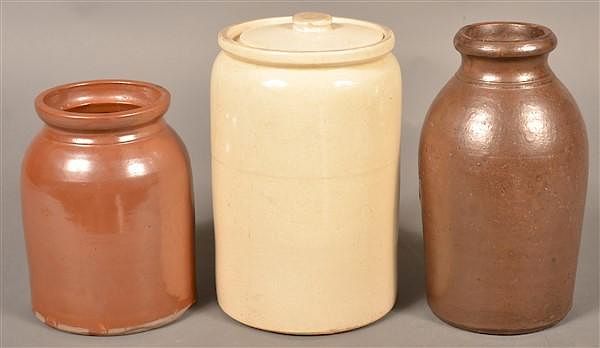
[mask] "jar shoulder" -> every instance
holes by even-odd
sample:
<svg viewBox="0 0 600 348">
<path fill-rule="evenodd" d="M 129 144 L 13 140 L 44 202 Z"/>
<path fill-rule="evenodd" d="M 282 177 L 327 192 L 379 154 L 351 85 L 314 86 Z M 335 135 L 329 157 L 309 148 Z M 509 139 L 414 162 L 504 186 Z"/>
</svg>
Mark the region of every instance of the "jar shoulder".
<svg viewBox="0 0 600 348">
<path fill-rule="evenodd" d="M 122 181 L 130 181 L 140 178 L 153 176 L 165 172 L 189 171 L 189 160 L 187 152 L 180 138 L 172 128 L 165 124 L 164 128 L 156 133 L 134 141 L 108 144 L 92 145 L 83 145 L 59 141 L 49 135 L 50 130 L 46 128 L 42 129 L 30 144 L 22 161 L 21 176 L 23 182 L 27 181 L 36 184 L 73 182 L 86 183 L 92 183 Z"/>
<path fill-rule="evenodd" d="M 234 86 L 243 86 L 249 90 L 248 81 L 261 88 L 281 90 L 297 87 L 303 88 L 307 86 L 317 89 L 321 87 L 343 89 L 368 86 L 367 82 L 371 82 L 375 79 L 389 82 L 395 84 L 401 82 L 401 70 L 398 62 L 394 55 L 390 53 L 375 60 L 349 65 L 314 67 L 299 67 L 280 65 L 263 65 L 239 59 L 221 51 L 213 63 L 211 77 L 211 90 L 217 91 Z"/>
<path fill-rule="evenodd" d="M 537 85 L 489 86 L 491 85 L 468 83 L 453 77 L 440 92 L 429 109 L 421 134 L 421 146 L 428 145 L 433 146 L 437 145 L 481 155 L 511 156 L 516 154 L 530 156 L 545 155 L 561 152 L 568 148 L 578 149 L 582 152 L 587 151 L 587 136 L 584 122 L 576 103 L 568 91 L 558 79 L 553 79 L 545 83 Z"/>
</svg>

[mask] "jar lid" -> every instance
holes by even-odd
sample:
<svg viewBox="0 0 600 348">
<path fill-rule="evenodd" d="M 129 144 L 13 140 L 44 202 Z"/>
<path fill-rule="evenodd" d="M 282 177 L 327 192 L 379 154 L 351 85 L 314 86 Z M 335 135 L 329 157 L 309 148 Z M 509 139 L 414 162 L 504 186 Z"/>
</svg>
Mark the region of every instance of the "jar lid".
<svg viewBox="0 0 600 348">
<path fill-rule="evenodd" d="M 255 61 L 277 64 L 308 65 L 337 64 L 357 62 L 376 58 L 391 51 L 394 44 L 394 39 L 392 31 L 385 27 L 369 22 L 332 16 L 323 13 L 303 12 L 290 17 L 280 17 L 263 19 L 239 24 L 226 28 L 219 33 L 219 44 L 223 50 L 239 57 Z"/>
</svg>

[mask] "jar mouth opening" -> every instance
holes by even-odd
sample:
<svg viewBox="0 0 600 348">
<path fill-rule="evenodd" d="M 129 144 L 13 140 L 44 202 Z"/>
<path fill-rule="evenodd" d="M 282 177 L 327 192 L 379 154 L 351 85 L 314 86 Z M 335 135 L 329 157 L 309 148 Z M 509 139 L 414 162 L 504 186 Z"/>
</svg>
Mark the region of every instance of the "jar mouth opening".
<svg viewBox="0 0 600 348">
<path fill-rule="evenodd" d="M 454 39 L 454 44 L 457 50 L 463 54 L 486 57 L 523 57 L 540 55 L 545 54 L 551 51 L 556 47 L 557 41 L 556 37 L 550 29 L 544 26 L 536 24 L 519 22 L 483 22 L 465 26 L 458 31 Z"/>
<path fill-rule="evenodd" d="M 67 84 L 48 89 L 39 94 L 35 101 L 36 110 L 41 119 L 49 125 L 60 128 L 83 131 L 106 130 L 132 127 L 147 123 L 162 116 L 168 108 L 170 99 L 169 92 L 162 87 L 146 82 L 126 80 L 94 80 Z"/>
</svg>

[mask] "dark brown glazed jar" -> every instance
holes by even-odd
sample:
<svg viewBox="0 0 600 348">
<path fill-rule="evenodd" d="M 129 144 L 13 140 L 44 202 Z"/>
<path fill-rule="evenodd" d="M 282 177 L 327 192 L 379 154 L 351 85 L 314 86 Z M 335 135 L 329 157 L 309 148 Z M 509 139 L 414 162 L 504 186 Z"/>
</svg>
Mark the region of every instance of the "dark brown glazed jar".
<svg viewBox="0 0 600 348">
<path fill-rule="evenodd" d="M 571 307 L 586 192 L 588 165 L 588 147 L 584 122 L 572 97 L 548 66 L 548 54 L 556 47 L 556 36 L 547 28 L 536 24 L 499 22 L 474 24 L 462 28 L 455 37 L 454 44 L 462 56 L 462 65 L 436 98 L 429 110 L 421 135 L 419 168 L 427 277 L 427 296 L 430 307 L 438 317 L 454 326 L 473 331 L 496 334 L 516 334 L 540 330 L 561 321 Z"/>
<path fill-rule="evenodd" d="M 149 83 L 118 80 L 100 80 L 63 85 L 42 92 L 35 101 L 36 111 L 46 125 L 32 142 L 23 160 L 21 184 L 23 222 L 29 263 L 32 305 L 36 316 L 50 326 L 74 333 L 94 335 L 112 335 L 136 332 L 164 325 L 180 316 L 195 300 L 194 271 L 194 221 L 189 160 L 183 143 L 162 118 L 169 106 L 170 94 L 163 88 Z"/>
</svg>

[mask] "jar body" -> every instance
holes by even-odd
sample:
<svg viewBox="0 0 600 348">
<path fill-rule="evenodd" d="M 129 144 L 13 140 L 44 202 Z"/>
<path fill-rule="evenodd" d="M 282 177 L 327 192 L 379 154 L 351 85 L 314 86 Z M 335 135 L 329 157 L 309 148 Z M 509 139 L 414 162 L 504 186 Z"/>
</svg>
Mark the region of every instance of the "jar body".
<svg viewBox="0 0 600 348">
<path fill-rule="evenodd" d="M 571 307 L 587 183 L 587 144 L 585 126 L 574 100 L 546 65 L 546 56 L 499 60 L 463 57 L 463 65 L 433 102 L 422 130 L 419 166 L 427 277 L 427 293 L 429 305 L 436 315 L 453 325 L 473 331 L 501 334 L 511 334 L 535 331 L 553 325 L 565 316 Z M 540 77 L 527 82 L 504 81 L 536 75 Z M 500 82 L 492 83 L 484 80 L 492 76 Z M 483 79 L 471 78 L 476 74 Z"/>
<path fill-rule="evenodd" d="M 216 272 L 218 301 L 223 310 L 235 319 L 251 326 L 271 331 L 299 334 L 315 334 L 339 332 L 366 325 L 385 315 L 394 305 L 396 286 L 396 250 L 401 92 L 400 70 L 396 59 L 390 54 L 373 61 L 355 65 L 324 67 L 294 67 L 262 65 L 246 62 L 221 51 L 214 64 L 211 85 L 211 115 L 213 202 L 216 242 Z"/>
<path fill-rule="evenodd" d="M 78 133 L 45 127 L 31 144 L 23 161 L 21 187 L 24 228 L 29 262 L 32 304 L 37 317 L 49 325 L 62 330 L 91 335 L 110 335 L 136 332 L 166 324 L 181 315 L 195 300 L 194 269 L 194 223 L 189 162 L 185 148 L 173 130 L 160 120 L 134 129 L 96 133 Z"/>
</svg>

